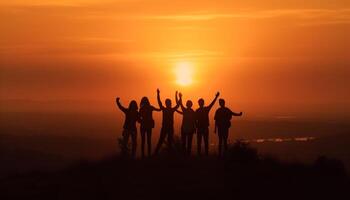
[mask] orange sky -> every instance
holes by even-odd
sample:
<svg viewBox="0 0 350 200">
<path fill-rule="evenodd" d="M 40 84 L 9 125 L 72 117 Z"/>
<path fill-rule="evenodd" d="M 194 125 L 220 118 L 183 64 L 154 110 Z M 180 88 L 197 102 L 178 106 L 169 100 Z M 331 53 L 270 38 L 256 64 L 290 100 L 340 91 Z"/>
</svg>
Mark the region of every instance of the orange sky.
<svg viewBox="0 0 350 200">
<path fill-rule="evenodd" d="M 119 0 L 14 0 L 7 2 L 0 2 L 0 96 L 2 110 L 10 110 L 15 107 L 20 110 L 55 109 L 66 109 L 75 108 L 103 110 L 111 109 L 114 97 L 118 95 L 126 102 L 132 98 L 140 99 L 143 95 L 152 96 L 155 103 L 155 88 L 160 87 L 164 96 L 172 95 L 176 89 L 183 91 L 185 99 L 191 97 L 195 101 L 202 96 L 209 100 L 217 90 L 221 90 L 223 96 L 234 110 L 244 110 L 256 117 L 268 113 L 281 115 L 306 114 L 350 114 L 350 96 L 350 4 L 349 0 L 337 1 L 324 1 L 320 0 L 252 1 L 203 1 Z M 193 84 L 185 87 L 177 84 L 174 69 L 180 62 L 189 62 L 193 68 Z"/>
</svg>

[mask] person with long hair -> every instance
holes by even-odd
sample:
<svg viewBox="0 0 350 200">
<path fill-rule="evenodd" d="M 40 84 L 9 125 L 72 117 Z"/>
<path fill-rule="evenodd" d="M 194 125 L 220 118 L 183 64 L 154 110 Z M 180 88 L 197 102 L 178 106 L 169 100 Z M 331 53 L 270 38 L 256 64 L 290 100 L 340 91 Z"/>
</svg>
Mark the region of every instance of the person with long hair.
<svg viewBox="0 0 350 200">
<path fill-rule="evenodd" d="M 155 123 L 152 115 L 154 110 L 155 111 L 161 111 L 161 109 L 157 108 L 156 108 L 150 104 L 149 100 L 146 96 L 141 99 L 140 105 L 140 109 L 139 113 L 140 115 L 140 119 L 141 127 L 140 125 L 141 139 L 141 155 L 143 159 L 145 156 L 145 144 L 147 140 L 147 148 L 148 156 L 151 156 L 152 140 L 152 130 L 155 126 Z"/>
<path fill-rule="evenodd" d="M 139 115 L 137 102 L 134 100 L 131 101 L 128 108 L 125 108 L 125 107 L 121 105 L 119 96 L 118 98 L 117 96 L 116 101 L 117 105 L 120 110 L 125 114 L 125 119 L 123 127 L 123 134 L 122 132 L 123 137 L 123 141 L 124 145 L 128 145 L 129 137 L 131 136 L 132 145 L 131 152 L 132 157 L 136 157 L 137 139 L 137 131 L 136 124 L 139 120 Z"/>
</svg>

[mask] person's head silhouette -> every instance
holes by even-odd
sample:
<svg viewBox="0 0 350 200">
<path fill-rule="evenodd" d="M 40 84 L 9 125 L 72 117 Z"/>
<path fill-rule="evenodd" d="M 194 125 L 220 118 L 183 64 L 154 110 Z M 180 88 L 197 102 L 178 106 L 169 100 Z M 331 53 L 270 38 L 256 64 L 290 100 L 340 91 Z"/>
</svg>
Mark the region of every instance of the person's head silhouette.
<svg viewBox="0 0 350 200">
<path fill-rule="evenodd" d="M 188 100 L 186 103 L 186 107 L 188 108 L 192 108 L 193 104 L 191 100 Z"/>
<path fill-rule="evenodd" d="M 138 106 L 136 101 L 134 100 L 132 100 L 129 105 L 129 110 L 137 111 L 138 110 Z"/>
<path fill-rule="evenodd" d="M 220 107 L 225 107 L 225 100 L 223 99 L 219 99 L 219 103 Z"/>
<path fill-rule="evenodd" d="M 204 102 L 205 104 L 204 99 L 200 98 L 198 101 L 199 107 L 202 108 L 204 107 Z"/>
<path fill-rule="evenodd" d="M 147 97 L 143 97 L 141 100 L 140 105 L 140 107 L 146 106 L 150 105 L 149 99 Z"/>
<path fill-rule="evenodd" d="M 165 102 L 165 104 L 167 108 L 171 108 L 172 107 L 172 103 L 170 99 L 166 99 Z"/>
</svg>

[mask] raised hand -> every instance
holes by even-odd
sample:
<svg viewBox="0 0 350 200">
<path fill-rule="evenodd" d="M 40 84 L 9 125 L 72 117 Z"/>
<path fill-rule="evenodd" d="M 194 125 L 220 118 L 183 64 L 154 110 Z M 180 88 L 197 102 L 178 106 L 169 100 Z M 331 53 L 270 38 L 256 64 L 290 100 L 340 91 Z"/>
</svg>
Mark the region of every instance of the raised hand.
<svg viewBox="0 0 350 200">
<path fill-rule="evenodd" d="M 179 96 L 181 99 L 182 97 L 182 93 L 180 91 Z"/>
<path fill-rule="evenodd" d="M 214 99 L 213 100 L 209 106 L 208 105 L 209 111 L 211 109 L 217 100 L 220 94 L 221 93 L 217 92 Z"/>
<path fill-rule="evenodd" d="M 242 112 L 238 113 L 232 112 L 232 115 L 235 116 L 242 116 L 243 113 Z"/>
<path fill-rule="evenodd" d="M 164 108 L 161 101 L 160 96 L 160 91 L 158 87 L 157 92 L 157 99 L 160 109 L 164 109 Z"/>
<path fill-rule="evenodd" d="M 128 110 L 126 108 L 122 106 L 120 102 L 120 98 L 118 96 L 116 99 L 116 103 L 120 110 L 122 110 L 124 113 Z"/>
</svg>

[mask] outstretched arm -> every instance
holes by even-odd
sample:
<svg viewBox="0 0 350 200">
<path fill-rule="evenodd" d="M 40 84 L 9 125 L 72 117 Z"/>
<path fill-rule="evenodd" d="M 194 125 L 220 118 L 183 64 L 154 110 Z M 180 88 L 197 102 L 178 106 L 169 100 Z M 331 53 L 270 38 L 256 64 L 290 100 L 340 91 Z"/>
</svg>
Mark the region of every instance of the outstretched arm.
<svg viewBox="0 0 350 200">
<path fill-rule="evenodd" d="M 120 102 L 120 98 L 118 97 L 117 96 L 116 101 L 117 105 L 119 109 L 125 113 L 127 110 L 126 108 L 122 106 Z"/>
<path fill-rule="evenodd" d="M 161 110 L 164 109 L 164 108 L 161 101 L 160 96 L 160 91 L 161 90 L 157 89 L 157 99 L 159 106 Z"/>
<path fill-rule="evenodd" d="M 156 108 L 152 106 L 153 110 L 156 111 L 161 111 L 161 109 L 160 108 Z"/>
<path fill-rule="evenodd" d="M 183 114 L 183 112 L 178 110 L 174 110 L 178 113 L 181 114 Z"/>
<path fill-rule="evenodd" d="M 220 94 L 221 93 L 217 92 L 215 97 L 211 103 L 208 107 L 210 109 L 213 107 L 218 98 Z"/>
<path fill-rule="evenodd" d="M 242 112 L 238 113 L 236 113 L 231 111 L 231 114 L 234 116 L 242 116 L 243 113 Z"/>
</svg>

